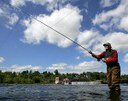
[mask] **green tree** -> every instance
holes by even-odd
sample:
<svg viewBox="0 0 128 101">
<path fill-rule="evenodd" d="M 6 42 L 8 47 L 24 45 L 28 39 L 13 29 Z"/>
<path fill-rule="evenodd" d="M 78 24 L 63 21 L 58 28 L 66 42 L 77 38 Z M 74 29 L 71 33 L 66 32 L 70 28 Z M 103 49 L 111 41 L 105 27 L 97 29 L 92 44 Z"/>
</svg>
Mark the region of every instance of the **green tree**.
<svg viewBox="0 0 128 101">
<path fill-rule="evenodd" d="M 57 77 L 59 74 L 58 70 L 56 69 L 54 72 Z"/>
</svg>

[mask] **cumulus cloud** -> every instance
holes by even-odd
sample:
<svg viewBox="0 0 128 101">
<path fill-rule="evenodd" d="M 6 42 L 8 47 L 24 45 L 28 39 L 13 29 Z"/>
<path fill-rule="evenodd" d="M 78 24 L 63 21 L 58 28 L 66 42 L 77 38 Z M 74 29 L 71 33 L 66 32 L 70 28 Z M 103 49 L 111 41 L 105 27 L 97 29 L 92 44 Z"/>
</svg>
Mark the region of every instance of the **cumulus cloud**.
<svg viewBox="0 0 128 101">
<path fill-rule="evenodd" d="M 5 60 L 3 57 L 0 57 L 0 63 L 3 63 Z"/>
<path fill-rule="evenodd" d="M 85 62 L 80 63 L 76 65 L 70 65 L 63 63 L 58 64 L 54 64 L 50 67 L 47 67 L 47 70 L 53 72 L 57 69 L 60 73 L 77 73 L 90 72 L 88 71 L 92 72 L 96 72 L 97 71 L 98 72 L 100 67 L 103 65 L 99 62 L 95 61 L 91 61 L 89 62 L 85 61 Z"/>
<path fill-rule="evenodd" d="M 18 15 L 16 13 L 12 13 L 10 9 L 7 5 L 3 4 L 4 5 L 0 4 L 0 18 L 6 22 L 3 24 L 3 25 L 8 28 L 11 28 L 19 19 Z"/>
<path fill-rule="evenodd" d="M 84 46 L 84 47 L 89 48 L 93 45 L 97 44 L 101 38 L 102 37 L 99 33 L 98 31 L 94 30 L 86 30 L 83 32 L 81 32 L 77 38 L 78 43 L 79 43 Z"/>
<path fill-rule="evenodd" d="M 4 13 L 2 9 L 0 7 L 0 15 L 2 15 Z"/>
<path fill-rule="evenodd" d="M 94 25 L 98 25 L 102 28 L 106 30 L 108 29 L 109 30 L 113 30 L 117 29 L 121 30 L 122 29 L 126 31 L 127 31 L 126 26 L 128 22 L 127 23 L 128 8 L 128 0 L 122 0 L 118 7 L 114 9 L 108 11 L 104 11 L 99 14 L 96 15 L 95 19 L 93 19 L 93 23 Z M 125 21 L 127 22 L 124 22 Z"/>
<path fill-rule="evenodd" d="M 44 6 L 46 6 L 47 10 L 51 10 L 49 11 L 59 8 L 61 8 L 63 5 L 67 0 L 11 0 L 10 4 L 15 7 L 20 6 L 22 6 L 26 4 L 26 2 L 32 2 L 34 4 L 38 4 Z"/>
<path fill-rule="evenodd" d="M 109 42 L 110 43 L 111 43 L 113 49 L 115 49 L 121 52 L 127 52 L 128 48 L 128 39 L 127 41 L 128 37 L 128 34 L 127 34 L 120 32 L 112 32 L 114 33 L 109 33 L 105 35 L 100 37 L 99 39 L 100 43 L 99 43 L 93 47 L 93 50 L 96 51 L 103 51 L 103 43 Z"/>
<path fill-rule="evenodd" d="M 128 26 L 127 28 L 128 24 L 128 16 L 124 17 L 123 17 L 120 22 L 119 28 L 123 29 L 128 32 Z"/>
<path fill-rule="evenodd" d="M 90 49 L 95 52 L 98 53 L 101 51 L 103 51 L 103 47 L 102 44 L 108 42 L 110 42 L 111 43 L 113 48 L 121 52 L 127 52 L 128 48 L 128 43 L 127 38 L 128 40 L 128 33 L 127 35 L 128 29 L 127 30 L 128 22 L 128 4 L 128 0 L 122 0 L 119 5 L 115 8 L 111 10 L 107 11 L 104 11 L 96 15 L 95 17 L 92 21 L 94 25 L 95 28 L 95 24 L 96 25 L 107 31 L 108 31 L 108 33 L 104 35 L 97 31 L 99 29 L 91 30 L 93 29 L 83 31 L 78 37 L 77 41 L 85 47 L 85 48 Z M 111 3 L 112 5 L 112 1 L 108 0 L 102 0 L 101 2 L 105 5 L 109 3 Z M 81 51 L 84 52 L 87 56 L 87 52 Z M 125 31 L 127 32 L 124 32 Z"/>
<path fill-rule="evenodd" d="M 96 70 L 102 66 L 103 65 L 99 62 L 95 61 L 88 61 L 90 62 L 85 61 L 85 62 L 80 63 L 73 68 L 72 67 L 73 70 L 71 71 L 74 71 L 78 73 L 82 73 L 83 71 L 86 72 L 90 71 L 93 72 L 97 72 L 95 71 L 99 72 Z"/>
<path fill-rule="evenodd" d="M 128 52 L 124 57 L 124 62 L 128 63 Z"/>
<path fill-rule="evenodd" d="M 19 65 L 13 65 L 9 67 L 0 67 L 0 68 L 3 72 L 7 71 L 16 72 L 20 72 L 28 70 L 37 71 L 43 71 L 45 70 L 49 72 L 55 72 L 53 71 L 57 70 L 61 73 L 77 73 L 90 72 L 88 71 L 93 72 L 98 72 L 102 70 L 100 67 L 102 67 L 102 66 L 101 62 L 93 61 L 85 61 L 83 62 L 75 65 L 71 65 L 64 63 L 52 64 L 52 65 L 47 67 L 43 66 L 39 66 L 25 65 L 21 66 Z"/>
<path fill-rule="evenodd" d="M 102 44 L 102 41 L 103 35 L 101 35 L 98 31 L 91 29 L 92 30 L 87 30 L 83 32 L 81 32 L 77 38 L 77 42 L 87 49 L 90 50 L 92 50 L 94 52 L 98 52 L 102 50 L 103 50 L 103 48 L 101 44 Z M 89 55 L 90 56 L 86 50 L 83 50 L 80 46 L 78 49 L 86 55 L 88 56 Z M 100 48 L 97 48 L 98 46 Z M 95 47 L 96 45 L 97 47 Z"/>
<path fill-rule="evenodd" d="M 9 68 L 8 67 L 8 71 L 17 72 L 21 72 L 27 70 L 37 71 L 41 70 L 42 66 L 37 66 L 27 65 L 23 66 L 13 65 Z"/>
<path fill-rule="evenodd" d="M 12 25 L 13 25 L 18 21 L 19 17 L 14 13 L 12 13 L 9 17 L 9 24 Z"/>
<path fill-rule="evenodd" d="M 46 67 L 48 71 L 53 72 L 56 70 L 57 70 L 62 73 L 62 71 L 63 73 L 68 65 L 65 63 L 60 63 L 58 64 L 52 64 L 52 66 L 48 67 Z"/>
<path fill-rule="evenodd" d="M 21 6 L 25 5 L 25 0 L 11 0 L 10 2 L 12 6 Z"/>
<path fill-rule="evenodd" d="M 51 26 L 58 31 L 63 33 L 65 35 L 69 37 L 73 40 L 75 40 L 79 33 L 79 30 L 81 26 L 81 24 L 80 24 L 83 18 L 80 14 L 80 10 L 77 8 L 70 5 L 67 5 L 67 6 L 59 10 L 55 10 L 52 14 L 48 16 L 49 15 L 44 15 L 40 14 L 40 15 L 36 17 L 39 20 L 50 26 Z M 54 31 L 49 28 L 38 22 L 33 19 L 23 20 L 25 27 L 26 25 L 26 30 L 24 32 L 24 38 L 21 40 L 26 43 L 38 44 L 42 41 L 46 41 L 52 44 L 55 44 L 60 47 L 67 47 L 71 45 L 72 43 L 71 41 L 64 37 L 60 35 Z M 67 16 L 65 17 L 67 18 L 63 18 L 64 16 L 70 13 L 70 12 L 74 12 L 69 16 Z M 60 19 L 63 19 L 63 21 Z M 73 20 L 72 18 L 73 16 Z"/>
<path fill-rule="evenodd" d="M 101 0 L 100 4 L 102 8 L 103 7 L 108 7 L 113 5 L 119 2 L 119 0 Z"/>
<path fill-rule="evenodd" d="M 78 41 L 77 39 L 78 43 L 79 43 L 83 46 L 89 50 L 91 50 L 96 53 L 98 53 L 104 50 L 103 44 L 107 42 L 110 42 L 112 44 L 112 48 L 117 50 L 121 52 L 128 52 L 128 34 L 123 33 L 121 32 L 117 32 L 109 33 L 105 35 L 101 35 L 98 31 L 94 30 L 87 30 L 85 31 L 78 36 Z M 87 51 L 83 50 L 84 49 L 79 48 L 81 51 L 82 52 L 87 56 L 90 56 Z"/>
<path fill-rule="evenodd" d="M 122 52 L 127 52 L 128 48 L 128 34 L 127 34 L 120 32 L 113 32 L 115 33 L 110 33 L 106 35 L 104 35 L 106 36 L 102 38 L 103 43 L 104 42 L 108 42 L 107 41 L 111 43 L 113 48 L 118 50 Z"/>
</svg>

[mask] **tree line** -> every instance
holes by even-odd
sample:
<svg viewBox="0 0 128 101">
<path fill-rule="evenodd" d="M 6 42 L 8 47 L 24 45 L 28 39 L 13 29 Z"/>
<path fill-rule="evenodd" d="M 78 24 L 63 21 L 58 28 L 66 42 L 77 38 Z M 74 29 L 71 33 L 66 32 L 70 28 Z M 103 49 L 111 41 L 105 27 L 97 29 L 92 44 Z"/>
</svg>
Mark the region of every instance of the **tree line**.
<svg viewBox="0 0 128 101">
<path fill-rule="evenodd" d="M 62 74 L 57 71 L 59 70 L 55 70 L 52 74 L 52 72 L 48 72 L 46 71 L 42 73 L 41 73 L 38 71 L 34 71 L 34 72 L 30 70 L 31 71 L 25 70 L 27 71 L 19 72 L 4 72 L 0 71 L 0 83 L 6 83 L 13 84 L 13 83 L 20 84 L 33 84 L 37 83 L 44 84 L 54 84 L 55 81 L 55 77 L 59 77 L 62 81 L 65 78 L 67 78 L 72 81 L 91 81 L 100 80 L 104 82 L 105 80 L 106 82 L 106 74 L 102 72 L 86 72 L 86 73 L 84 72 L 80 74 L 74 73 L 70 73 Z M 122 75 L 121 78 L 121 82 L 124 83 L 128 83 L 128 75 Z"/>
</svg>

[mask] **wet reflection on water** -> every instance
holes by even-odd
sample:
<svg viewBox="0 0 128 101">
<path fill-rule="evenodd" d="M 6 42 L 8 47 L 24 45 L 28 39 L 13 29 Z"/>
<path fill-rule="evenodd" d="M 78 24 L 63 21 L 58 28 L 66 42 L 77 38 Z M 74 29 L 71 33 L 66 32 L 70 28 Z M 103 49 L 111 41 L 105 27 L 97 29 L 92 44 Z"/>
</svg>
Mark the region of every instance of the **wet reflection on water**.
<svg viewBox="0 0 128 101">
<path fill-rule="evenodd" d="M 35 101 L 128 101 L 128 86 L 126 85 L 121 85 L 121 89 L 122 89 L 120 94 L 116 93 L 109 92 L 108 89 L 107 85 L 101 84 L 97 84 L 99 85 L 0 85 L 0 101 Z"/>
</svg>

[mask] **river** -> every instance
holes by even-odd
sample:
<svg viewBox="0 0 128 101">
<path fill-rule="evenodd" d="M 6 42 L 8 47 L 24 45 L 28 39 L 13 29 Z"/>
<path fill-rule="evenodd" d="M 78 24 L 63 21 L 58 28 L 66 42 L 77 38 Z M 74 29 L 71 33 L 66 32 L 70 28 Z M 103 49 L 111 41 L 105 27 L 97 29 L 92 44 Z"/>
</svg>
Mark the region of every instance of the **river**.
<svg viewBox="0 0 128 101">
<path fill-rule="evenodd" d="M 121 93 L 119 97 L 120 98 L 113 96 L 116 98 L 111 97 L 108 91 L 108 88 L 106 84 L 102 84 L 88 85 L 53 85 L 29 84 L 7 84 L 5 85 L 1 84 L 0 87 L 0 101 L 128 101 L 128 85 L 121 85 Z"/>
</svg>

